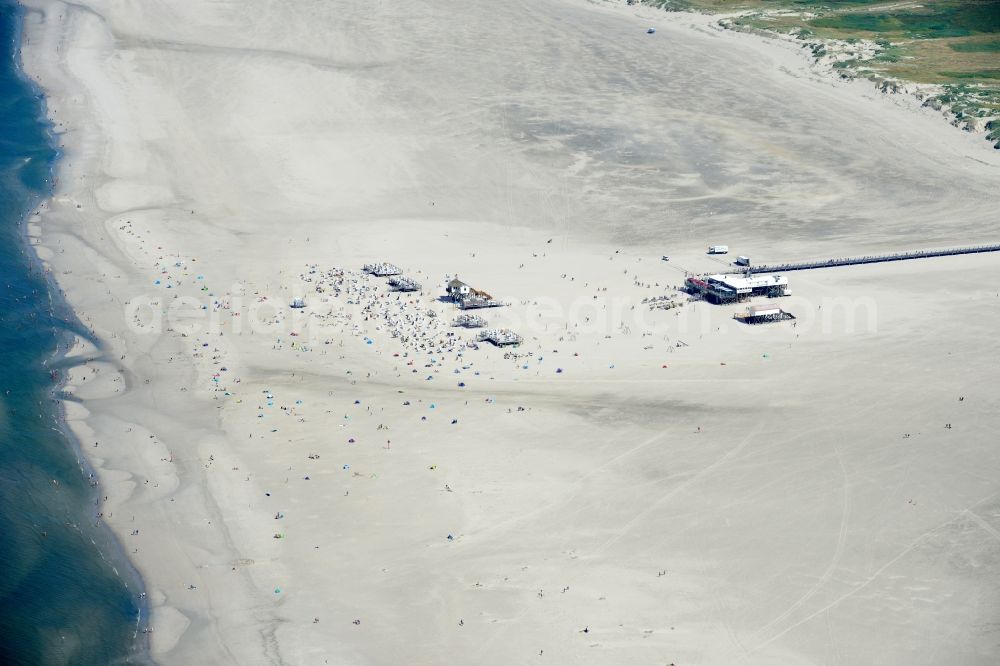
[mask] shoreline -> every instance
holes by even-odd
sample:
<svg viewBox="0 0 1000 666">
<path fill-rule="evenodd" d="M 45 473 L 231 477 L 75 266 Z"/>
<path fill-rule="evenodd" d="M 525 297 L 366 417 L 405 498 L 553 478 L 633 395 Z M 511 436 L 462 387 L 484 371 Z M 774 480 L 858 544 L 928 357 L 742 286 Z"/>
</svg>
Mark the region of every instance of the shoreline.
<svg viewBox="0 0 1000 666">
<path fill-rule="evenodd" d="M 184 42 L 200 43 L 199 26 L 229 21 L 237 43 L 241 16 L 206 13 L 155 41 L 158 6 L 141 18 L 123 10 L 116 27 L 92 9 L 31 1 L 29 67 L 51 97 L 50 119 L 65 147 L 54 197 L 35 214 L 40 260 L 99 346 L 66 374 L 65 421 L 77 440 L 100 443 L 80 450 L 101 479 L 109 528 L 146 584 L 152 659 L 166 663 L 248 663 L 399 662 L 412 650 L 426 662 L 452 648 L 496 664 L 528 659 L 503 634 L 515 629 L 533 651 L 586 661 L 609 656 L 579 643 L 578 623 L 648 659 L 654 648 L 694 660 L 700 643 L 723 635 L 705 606 L 707 576 L 690 549 L 678 554 L 621 551 L 656 513 L 744 454 L 759 432 L 790 442 L 766 424 L 714 423 L 715 439 L 703 444 L 705 378 L 711 376 L 739 414 L 769 413 L 773 398 L 744 395 L 740 382 L 763 381 L 751 359 L 768 358 L 777 342 L 737 331 L 718 338 L 732 313 L 695 306 L 694 331 L 639 341 L 608 313 L 604 329 L 569 334 L 569 324 L 532 310 L 532 300 L 553 299 L 569 321 L 604 296 L 589 285 L 614 284 L 622 311 L 680 279 L 686 269 L 718 270 L 693 234 L 649 228 L 608 230 L 599 214 L 615 208 L 549 167 L 547 138 L 515 153 L 530 125 L 505 107 L 502 135 L 490 136 L 493 108 L 471 112 L 466 134 L 403 111 L 409 71 L 365 50 L 284 57 L 287 35 L 266 35 L 257 43 L 186 52 Z M 495 287 L 513 305 L 490 316 L 526 328 L 535 357 L 524 361 L 487 348 L 451 361 L 457 347 L 430 359 L 415 345 L 407 368 L 389 328 L 402 325 L 370 295 L 380 287 L 356 268 L 386 253 L 424 282 L 415 321 L 432 331 L 422 312 L 453 313 L 428 295 L 455 273 Z M 716 232 L 787 258 L 812 250 L 808 230 L 768 245 L 734 223 L 741 211 L 698 210 L 697 170 L 720 141 L 687 135 L 722 127 L 730 148 L 746 141 L 774 165 L 761 182 L 789 170 L 787 198 L 826 199 L 832 189 L 879 201 L 838 170 L 784 146 L 807 145 L 794 124 L 765 138 L 713 110 L 709 121 L 658 139 L 679 155 L 678 175 L 663 186 Z M 909 155 L 888 131 L 905 117 L 897 106 L 838 84 L 815 86 L 785 48 L 747 43 L 758 36 L 712 35 L 730 59 L 763 53 L 790 77 L 811 118 L 831 119 L 812 93 L 858 117 L 859 140 L 883 140 L 892 155 Z M 324 339 L 289 328 L 241 331 L 231 311 L 245 315 L 268 299 L 274 319 L 299 325 L 281 302 L 308 294 L 311 317 L 340 325 Z M 919 112 L 902 137 L 928 130 L 919 165 L 943 161 L 969 179 L 973 196 L 983 188 L 965 161 L 976 147 L 935 130 Z M 844 226 L 822 246 L 835 247 L 858 229 L 860 245 L 876 247 L 920 232 L 852 225 L 842 207 L 828 216 Z M 783 622 L 818 594 L 814 591 L 786 612 L 776 607 L 760 641 L 761 661 L 787 657 Z M 665 567 L 686 572 L 666 592 L 677 601 L 669 623 L 637 572 Z M 166 304 L 172 296 L 197 304 L 156 331 L 141 329 L 136 300 Z M 853 338 L 816 332 L 803 344 L 789 330 L 776 335 L 800 365 L 825 344 L 851 349 Z M 677 58 L 706 47 L 698 31 L 659 13 L 663 35 L 678 38 Z M 862 300 L 866 292 L 844 275 L 801 280 L 829 299 L 840 290 Z M 553 148 L 551 162 L 583 174 L 603 149 L 584 142 L 571 161 Z M 918 269 L 858 272 L 886 282 L 888 295 L 908 294 L 898 275 L 919 281 Z M 650 472 L 683 467 L 656 480 L 670 491 L 636 514 Z M 581 231 L 528 219 L 585 217 L 584 195 L 598 211 Z M 614 8 L 601 6 L 614 40 L 639 25 Z M 585 9 L 568 3 L 588 39 L 606 28 Z M 655 639 L 620 633 L 614 618 L 625 611 Z M 304 110 L 261 106 L 305 88 Z M 880 293 L 889 327 L 908 316 Z M 542 589 L 575 602 L 538 610 Z M 433 58 L 402 31 L 386 41 Z M 594 183 L 635 184 L 631 173 L 594 176 Z M 560 21 L 548 6 L 536 10 L 550 36 Z M 762 66 L 747 71 L 780 92 L 775 73 Z M 970 234 L 988 214 L 968 200 Z M 219 330 L 199 329 L 200 310 L 220 317 Z M 280 132 L 297 123 L 320 128 L 308 138 Z M 751 191 L 741 195 L 760 206 L 783 197 Z M 736 658 L 741 646 L 719 644 L 713 658 Z M 643 384 L 657 386 L 671 375 L 658 405 Z M 606 604 L 605 574 L 615 581 L 616 605 Z M 736 630 L 748 644 L 756 633 L 742 617 Z M 531 536 L 514 547 L 504 541 L 514 528 Z M 665 268 L 659 262 L 659 245 L 677 247 Z M 928 530 L 936 512 L 901 531 Z M 656 327 L 674 326 L 667 313 L 655 312 Z M 440 180 L 422 180 L 427 164 L 440 170 Z M 601 520 L 581 520 L 577 500 Z M 723 365 L 739 378 L 728 384 L 717 374 Z M 673 446 L 667 459 L 654 458 L 665 440 Z M 727 198 L 740 187 L 719 176 Z M 709 541 L 722 564 L 728 547 Z M 619 570 L 613 555 L 638 559 Z M 630 151 L 642 153 L 638 140 L 621 139 Z M 194 75 L 208 63 L 217 79 Z M 723 485 L 712 498 L 728 507 Z M 776 375 L 793 382 L 790 365 Z M 930 226 L 938 209 L 918 220 Z M 416 422 L 417 405 L 431 418 Z"/>
<path fill-rule="evenodd" d="M 45 411 L 53 420 L 52 428 L 76 462 L 81 484 L 94 477 L 95 470 L 83 451 L 82 444 L 67 422 L 63 393 L 68 381 L 64 370 L 73 366 L 72 347 L 85 331 L 50 269 L 38 254 L 40 245 L 38 236 L 32 232 L 32 221 L 52 197 L 62 154 L 58 147 L 58 138 L 48 117 L 48 107 L 43 88 L 25 71 L 21 55 L 25 37 L 23 20 L 28 9 L 15 0 L 11 5 L 14 13 L 12 58 L 14 72 L 37 100 L 39 115 L 36 122 L 44 126 L 44 132 L 53 151 L 53 156 L 47 167 L 47 191 L 31 194 L 16 224 L 15 237 L 28 262 L 28 271 L 33 279 L 38 278 L 44 284 L 55 344 L 41 360 L 41 371 L 49 370 L 58 374 L 58 379 L 47 388 L 47 397 L 51 404 Z M 148 659 L 148 642 L 139 636 L 139 629 L 147 609 L 142 599 L 143 581 L 138 571 L 125 553 L 124 546 L 113 531 L 100 518 L 100 488 L 92 485 L 88 493 L 88 508 L 80 512 L 86 523 L 72 527 L 92 545 L 95 553 L 121 583 L 137 608 L 132 643 L 121 657 L 136 663 L 146 663 Z"/>
<path fill-rule="evenodd" d="M 68 424 L 63 396 L 68 383 L 67 369 L 71 369 L 80 363 L 74 357 L 73 351 L 78 343 L 92 346 L 96 352 L 102 352 L 102 342 L 92 331 L 82 326 L 51 270 L 37 254 L 39 237 L 31 233 L 29 222 L 53 195 L 51 188 L 63 155 L 59 149 L 57 136 L 52 130 L 52 125 L 48 124 L 47 133 L 56 154 L 49 168 L 50 193 L 37 196 L 22 215 L 18 225 L 22 246 L 29 256 L 33 272 L 36 268 L 45 281 L 50 312 L 62 322 L 57 346 L 42 363 L 42 367 L 59 373 L 59 378 L 48 394 L 55 406 L 54 410 L 55 426 L 75 457 L 84 479 L 97 472 L 84 452 L 82 443 Z M 97 542 L 93 542 L 99 554 L 123 581 L 127 589 L 135 588 L 137 594 L 143 591 L 142 577 L 126 553 L 124 545 L 115 533 L 99 517 L 103 504 L 100 499 L 100 488 L 90 491 L 97 508 L 91 511 L 89 516 L 94 522 L 89 526 L 110 552 L 106 553 Z M 48 123 L 47 107 L 43 90 L 24 71 L 20 60 L 18 47 L 15 68 L 26 84 L 34 90 L 40 99 L 41 117 Z M 142 651 L 148 654 L 148 641 L 138 639 L 138 632 L 144 615 L 148 617 L 148 605 L 141 601 L 135 601 L 140 608 L 136 621 L 136 640 L 142 646 Z M 17 43 L 21 44 L 23 27 L 19 27 L 16 36 Z M 118 571 L 121 566 L 126 573 L 123 577 Z"/>
<path fill-rule="evenodd" d="M 59 399 L 60 423 L 82 466 L 96 474 L 100 484 L 93 495 L 106 494 L 95 513 L 109 539 L 121 551 L 122 559 L 112 561 L 132 572 L 146 593 L 137 602 L 145 612 L 137 620 L 137 638 L 145 654 L 139 656 L 140 664 L 145 659 L 157 660 L 157 652 L 152 642 L 153 637 L 168 649 L 173 648 L 171 634 L 184 631 L 185 621 L 154 587 L 146 583 L 150 575 L 142 560 L 137 560 L 125 545 L 129 535 L 121 519 L 111 520 L 116 512 L 135 511 L 128 499 L 132 493 L 129 472 L 124 477 L 114 469 L 130 458 L 124 450 L 109 462 L 104 456 L 82 446 L 82 441 L 113 439 L 114 435 L 106 429 L 94 428 L 87 422 L 93 411 L 82 406 L 91 396 L 82 401 L 77 397 L 85 371 L 94 366 L 112 372 L 121 371 L 126 378 L 133 374 L 128 368 L 115 362 L 115 335 L 102 334 L 95 326 L 94 320 L 82 321 L 74 311 L 79 326 L 88 332 L 87 338 L 67 333 L 69 337 L 55 364 L 61 366 L 60 384 L 52 397 L 67 396 Z M 59 283 L 58 268 L 52 265 L 56 252 L 66 252 L 62 240 L 46 243 L 46 235 L 52 235 L 50 208 L 60 197 L 59 176 L 72 177 L 68 162 L 87 159 L 80 146 L 62 144 L 67 134 L 56 130 L 62 122 L 49 115 L 51 131 L 59 156 L 53 178 L 55 190 L 50 197 L 39 202 L 39 206 L 26 214 L 23 232 L 33 253 L 43 250 L 49 256 L 36 256 L 35 261 L 49 282 L 53 283 L 58 297 L 68 304 L 70 300 L 64 285 Z M 23 2 L 25 21 L 40 15 L 45 17 L 44 33 L 39 33 L 37 26 L 33 28 L 34 44 L 26 45 L 22 36 L 22 47 L 39 48 L 39 42 L 55 45 L 62 43 L 65 23 L 51 22 L 57 9 L 29 7 Z M 189 649 L 200 655 L 212 654 L 204 644 L 195 644 Z M 192 618 L 203 613 L 198 606 L 193 611 L 182 605 Z M 55 81 L 65 75 L 55 69 L 48 69 Z M 38 86 L 37 78 L 26 77 L 33 85 Z M 49 228 L 42 227 L 42 219 L 50 221 Z M 99 137 L 89 134 L 87 141 L 91 142 Z"/>
</svg>

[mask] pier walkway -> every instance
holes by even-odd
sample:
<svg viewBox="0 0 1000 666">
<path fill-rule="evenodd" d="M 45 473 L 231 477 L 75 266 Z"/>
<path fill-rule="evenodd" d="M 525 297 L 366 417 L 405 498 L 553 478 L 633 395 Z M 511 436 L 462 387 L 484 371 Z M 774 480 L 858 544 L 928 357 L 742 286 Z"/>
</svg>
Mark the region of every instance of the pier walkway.
<svg viewBox="0 0 1000 666">
<path fill-rule="evenodd" d="M 779 273 L 791 271 L 877 263 L 956 255 L 995 252 L 1000 252 L 1000 244 L 938 250 L 921 250 L 884 255 L 874 255 L 850 258 L 833 259 L 821 261 L 790 263 L 754 266 L 744 269 L 746 273 L 752 274 L 761 273 Z"/>
</svg>

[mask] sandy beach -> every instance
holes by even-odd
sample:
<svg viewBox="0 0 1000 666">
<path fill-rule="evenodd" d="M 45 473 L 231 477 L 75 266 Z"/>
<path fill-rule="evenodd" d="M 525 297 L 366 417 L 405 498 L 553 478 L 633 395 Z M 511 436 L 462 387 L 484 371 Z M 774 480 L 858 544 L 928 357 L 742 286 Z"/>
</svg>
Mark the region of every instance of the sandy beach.
<svg viewBox="0 0 1000 666">
<path fill-rule="evenodd" d="M 1000 152 L 903 98 L 879 94 L 869 85 L 819 77 L 790 45 L 714 28 L 709 18 L 566 0 L 498 3 L 244 2 L 26 0 L 24 67 L 43 89 L 62 150 L 55 195 L 31 220 L 40 256 L 102 347 L 79 342 L 65 405 L 70 425 L 98 473 L 105 500 L 99 510 L 144 578 L 152 615 L 143 625 L 154 661 L 163 664 L 993 664 L 1000 634 L 1000 449 L 996 448 L 1000 254 L 986 254 L 789 273 L 792 295 L 780 301 L 796 321 L 750 327 L 733 319 L 747 304 L 712 306 L 679 291 L 687 274 L 728 273 L 736 253 L 767 263 L 996 242 Z M 518 347 L 497 348 L 452 323 L 461 312 L 444 295 L 455 277 L 505 304 L 476 313 L 524 338 Z M 362 266 L 390 261 L 421 288 L 398 293 Z M 730 256 L 705 255 L 716 242 L 730 245 Z"/>
</svg>

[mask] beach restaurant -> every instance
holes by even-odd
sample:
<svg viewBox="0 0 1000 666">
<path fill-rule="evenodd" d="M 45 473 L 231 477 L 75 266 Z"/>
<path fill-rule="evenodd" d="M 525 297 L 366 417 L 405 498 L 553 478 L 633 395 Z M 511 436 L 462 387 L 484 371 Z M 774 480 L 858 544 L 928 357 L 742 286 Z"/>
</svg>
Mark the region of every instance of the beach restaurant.
<svg viewBox="0 0 1000 666">
<path fill-rule="evenodd" d="M 755 296 L 778 297 L 788 295 L 788 280 L 784 275 L 760 274 L 758 275 L 713 275 L 702 278 L 692 276 L 685 279 L 685 289 L 690 293 L 701 295 L 708 301 L 717 304 L 722 304 L 736 302 Z"/>
</svg>

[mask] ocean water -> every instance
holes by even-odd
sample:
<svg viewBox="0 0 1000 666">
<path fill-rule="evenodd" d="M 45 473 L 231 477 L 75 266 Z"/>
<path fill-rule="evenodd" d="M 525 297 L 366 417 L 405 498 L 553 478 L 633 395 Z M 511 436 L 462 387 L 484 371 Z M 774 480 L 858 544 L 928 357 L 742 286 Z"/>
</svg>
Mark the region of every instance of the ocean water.
<svg viewBox="0 0 1000 666">
<path fill-rule="evenodd" d="M 138 596 L 138 577 L 130 570 L 121 549 L 104 526 L 95 522 L 97 493 L 71 439 L 63 431 L 52 395 L 60 373 L 59 346 L 64 348 L 72 331 L 81 332 L 69 310 L 55 297 L 44 275 L 32 261 L 23 228 L 25 214 L 48 195 L 56 152 L 46 123 L 42 97 L 19 73 L 16 51 L 22 17 L 15 0 L 0 0 L 0 665 L 116 664 L 146 662 L 144 634 L 136 630 L 145 613 Z"/>
</svg>

